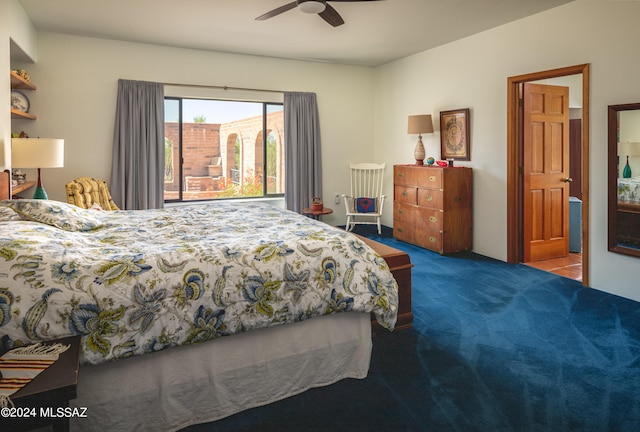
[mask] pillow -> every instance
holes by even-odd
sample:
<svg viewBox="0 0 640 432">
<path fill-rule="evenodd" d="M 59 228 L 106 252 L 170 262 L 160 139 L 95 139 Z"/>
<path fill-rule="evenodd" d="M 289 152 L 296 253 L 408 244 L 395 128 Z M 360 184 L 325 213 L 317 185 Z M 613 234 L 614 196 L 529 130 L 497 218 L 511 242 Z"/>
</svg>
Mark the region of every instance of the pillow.
<svg viewBox="0 0 640 432">
<path fill-rule="evenodd" d="M 358 213 L 371 213 L 376 211 L 376 199 L 374 198 L 360 197 L 356 199 L 356 209 Z"/>
<path fill-rule="evenodd" d="M 57 201 L 34 199 L 22 199 L 18 200 L 5 200 L 0 202 L 0 206 L 7 207 L 14 210 L 24 219 L 50 225 L 68 231 L 90 231 L 100 228 L 104 225 L 99 219 L 94 217 L 95 212 L 91 212 L 73 205 Z"/>
<path fill-rule="evenodd" d="M 18 220 L 22 220 L 22 219 L 19 214 L 10 208 L 4 207 L 0 207 L 0 222 L 4 222 Z"/>
</svg>

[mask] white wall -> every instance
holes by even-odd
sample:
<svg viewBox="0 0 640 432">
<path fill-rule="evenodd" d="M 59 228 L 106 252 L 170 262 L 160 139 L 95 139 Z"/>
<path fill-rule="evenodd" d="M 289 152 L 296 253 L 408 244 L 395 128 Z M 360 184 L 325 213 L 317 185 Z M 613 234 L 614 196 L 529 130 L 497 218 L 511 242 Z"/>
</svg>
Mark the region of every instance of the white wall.
<svg viewBox="0 0 640 432">
<path fill-rule="evenodd" d="M 0 40 L 5 42 L 0 45 L 0 70 L 6 71 L 5 75 L 0 75 L 0 100 L 10 101 L 10 84 L 9 71 L 12 67 L 10 60 L 12 54 L 19 55 L 23 61 L 36 58 L 35 30 L 20 5 L 14 0 L 0 0 Z M 11 128 L 10 104 L 0 104 L 0 169 L 4 170 L 10 168 Z"/>
<path fill-rule="evenodd" d="M 51 199 L 65 200 L 64 184 L 69 180 L 84 175 L 110 179 L 111 156 L 118 78 L 175 83 L 231 86 L 292 91 L 316 92 L 319 104 L 324 172 L 324 202 L 332 203 L 334 192 L 348 192 L 348 162 L 369 159 L 372 153 L 373 131 L 370 124 L 373 114 L 373 70 L 368 68 L 286 60 L 184 49 L 47 33 L 39 33 L 38 38 L 38 63 L 24 65 L 39 88 L 30 94 L 32 112 L 38 115 L 37 121 L 22 124 L 30 136 L 65 138 L 65 168 L 43 170 L 43 182 Z M 344 211 L 334 205 L 335 213 L 323 219 L 330 224 L 344 224 Z"/>
<path fill-rule="evenodd" d="M 375 79 L 375 158 L 391 164 L 411 163 L 415 137 L 406 135 L 407 116 L 413 114 L 431 114 L 438 120 L 440 111 L 467 107 L 471 108 L 471 161 L 463 164 L 474 168 L 474 250 L 478 253 L 506 261 L 506 246 L 507 167 L 506 162 L 507 78 L 512 76 L 587 63 L 591 63 L 590 114 L 590 189 L 591 286 L 640 301 L 640 282 L 637 277 L 638 259 L 607 252 L 606 176 L 607 122 L 607 105 L 640 101 L 640 89 L 637 72 L 640 68 L 640 57 L 628 54 L 637 51 L 637 19 L 640 15 L 640 2 L 596 1 L 580 0 L 486 32 L 379 67 Z M 436 132 L 425 140 L 428 155 L 439 157 L 439 122 L 434 121 Z M 385 215 L 385 224 L 391 225 L 392 214 L 390 210 Z M 387 184 L 387 193 L 392 195 L 392 185 Z"/>
<path fill-rule="evenodd" d="M 11 131 L 10 108 L 10 104 L 0 104 L 0 170 L 8 169 L 10 165 L 10 135 Z M 9 4 L 8 0 L 0 0 L 0 40 L 5 42 L 0 44 L 0 69 L 5 71 L 10 69 L 9 32 L 9 22 L 11 18 L 9 11 Z M 8 72 L 4 78 L 0 74 L 0 100 L 8 101 L 10 97 L 10 84 Z"/>
</svg>

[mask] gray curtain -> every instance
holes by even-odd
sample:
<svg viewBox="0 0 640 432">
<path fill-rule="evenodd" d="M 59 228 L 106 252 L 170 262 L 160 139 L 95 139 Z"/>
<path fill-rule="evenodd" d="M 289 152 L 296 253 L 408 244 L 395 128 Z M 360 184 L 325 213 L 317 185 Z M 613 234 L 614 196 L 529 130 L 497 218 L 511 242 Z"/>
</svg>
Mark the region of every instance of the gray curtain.
<svg viewBox="0 0 640 432">
<path fill-rule="evenodd" d="M 164 86 L 159 83 L 124 80 L 118 80 L 118 88 L 110 188 L 113 199 L 120 208 L 130 210 L 160 208 L 164 207 L 164 163 L 165 159 L 164 148 Z"/>
<path fill-rule="evenodd" d="M 310 207 L 312 198 L 322 196 L 321 144 L 319 119 L 315 93 L 285 92 L 284 97 L 284 107 L 286 190 L 285 197 L 287 209 L 301 213 L 303 208 Z"/>
</svg>

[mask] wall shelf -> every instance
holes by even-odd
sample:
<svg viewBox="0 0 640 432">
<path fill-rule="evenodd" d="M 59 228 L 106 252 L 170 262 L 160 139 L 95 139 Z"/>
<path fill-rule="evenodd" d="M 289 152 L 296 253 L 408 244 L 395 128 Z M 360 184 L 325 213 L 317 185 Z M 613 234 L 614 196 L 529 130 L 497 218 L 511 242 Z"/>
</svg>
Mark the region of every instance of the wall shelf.
<svg viewBox="0 0 640 432">
<path fill-rule="evenodd" d="M 35 115 L 21 111 L 13 109 L 11 109 L 11 118 L 14 119 L 19 119 L 36 120 L 37 118 Z"/>
<path fill-rule="evenodd" d="M 14 89 L 32 90 L 36 90 L 36 86 L 15 73 L 13 70 L 10 70 L 11 84 L 11 88 Z"/>
<path fill-rule="evenodd" d="M 36 86 L 15 73 L 13 70 L 10 70 L 10 75 L 11 89 L 22 90 L 36 90 Z M 25 112 L 11 108 L 11 119 L 17 119 L 36 120 L 37 118 L 35 115 Z"/>
<path fill-rule="evenodd" d="M 28 181 L 26 182 L 18 185 L 12 188 L 12 197 L 14 197 L 18 194 L 36 185 L 36 181 Z"/>
</svg>

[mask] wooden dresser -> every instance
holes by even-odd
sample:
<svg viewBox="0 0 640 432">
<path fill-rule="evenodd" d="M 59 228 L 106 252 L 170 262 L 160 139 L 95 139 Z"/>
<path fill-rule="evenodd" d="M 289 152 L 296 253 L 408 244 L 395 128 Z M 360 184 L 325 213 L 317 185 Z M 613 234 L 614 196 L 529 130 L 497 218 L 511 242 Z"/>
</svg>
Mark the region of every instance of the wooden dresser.
<svg viewBox="0 0 640 432">
<path fill-rule="evenodd" d="M 434 167 L 410 165 L 394 165 L 394 211 L 393 230 L 395 238 L 444 254 L 472 250 L 472 169 L 467 167 Z"/>
<path fill-rule="evenodd" d="M 635 248 L 640 247 L 640 205 L 627 202 L 617 201 L 617 208 L 616 227 L 617 243 L 621 243 L 625 246 L 629 246 Z"/>
</svg>

